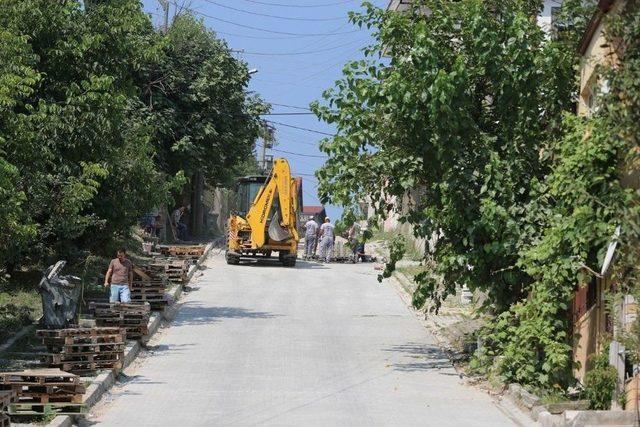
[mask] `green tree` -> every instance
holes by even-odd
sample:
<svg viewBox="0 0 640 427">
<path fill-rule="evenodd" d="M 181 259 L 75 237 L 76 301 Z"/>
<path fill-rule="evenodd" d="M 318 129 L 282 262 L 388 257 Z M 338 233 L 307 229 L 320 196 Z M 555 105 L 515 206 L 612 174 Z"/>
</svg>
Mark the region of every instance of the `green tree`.
<svg viewBox="0 0 640 427">
<path fill-rule="evenodd" d="M 264 125 L 259 119 L 259 114 L 267 111 L 267 106 L 258 97 L 247 92 L 249 76 L 246 64 L 235 59 L 227 45 L 190 14 L 186 13 L 177 17 L 166 35 L 159 38 L 157 49 L 158 55 L 145 66 L 142 98 L 147 107 L 154 126 L 154 142 L 158 154 L 157 164 L 170 175 L 182 170 L 189 176 L 198 171 L 203 173 L 208 184 L 213 185 L 228 183 L 234 176 L 233 169 L 250 157 Z"/>
<path fill-rule="evenodd" d="M 522 225 L 526 204 L 530 198 L 530 182 L 543 177 L 547 169 L 541 154 L 547 140 L 559 131 L 559 111 L 569 109 L 573 56 L 548 40 L 531 17 L 537 7 L 524 1 L 422 1 L 409 13 L 389 13 L 368 4 L 365 13 L 351 15 L 357 25 L 372 27 L 378 43 L 364 50 L 369 59 L 349 63 L 343 68 L 344 75 L 334 88 L 325 92 L 326 106 L 313 105 L 320 118 L 337 126 L 339 135 L 322 143 L 322 148 L 330 157 L 318 174 L 323 201 L 350 205 L 364 195 L 372 199 L 378 212 L 383 215 L 397 208 L 389 200 L 417 189 L 422 193 L 403 219 L 413 224 L 418 236 L 440 235 L 433 254 L 437 272 L 418 276 L 420 283 L 414 301 L 419 307 L 429 298 L 439 302 L 461 284 L 487 291 L 499 311 L 520 298 L 531 279 L 517 263 L 519 247 L 531 232 Z M 383 52 L 391 58 L 387 61 L 374 59 Z M 428 7 L 429 15 L 422 14 L 419 7 Z"/>
<path fill-rule="evenodd" d="M 32 86 L 40 79 L 38 73 L 32 68 L 35 58 L 30 51 L 26 38 L 17 36 L 5 30 L 0 30 L 0 129 L 12 126 L 14 118 L 10 113 L 15 108 L 21 108 L 26 100 L 33 92 Z M 7 140 L 0 134 L 0 198 L 3 202 L 0 206 L 0 260 L 7 262 L 12 262 L 16 261 L 18 251 L 32 235 L 34 231 L 24 210 L 25 193 L 19 189 L 19 169 L 6 159 Z"/>
<path fill-rule="evenodd" d="M 5 158 L 19 170 L 14 193 L 26 195 L 23 207 L 37 227 L 37 234 L 29 246 L 29 255 L 37 260 L 44 256 L 73 256 L 78 249 L 100 248 L 104 242 L 127 231 L 138 216 L 159 202 L 163 195 L 164 178 L 154 168 L 150 128 L 142 114 L 133 72 L 140 67 L 153 34 L 148 16 L 143 13 L 138 2 L 133 0 L 120 0 L 107 3 L 88 3 L 84 10 L 77 1 L 52 2 L 42 0 L 15 2 L 1 0 L 0 26 L 14 37 L 24 40 L 24 49 L 32 57 L 30 65 L 37 78 L 28 82 L 28 96 L 5 111 L 5 126 L 0 130 Z"/>
</svg>

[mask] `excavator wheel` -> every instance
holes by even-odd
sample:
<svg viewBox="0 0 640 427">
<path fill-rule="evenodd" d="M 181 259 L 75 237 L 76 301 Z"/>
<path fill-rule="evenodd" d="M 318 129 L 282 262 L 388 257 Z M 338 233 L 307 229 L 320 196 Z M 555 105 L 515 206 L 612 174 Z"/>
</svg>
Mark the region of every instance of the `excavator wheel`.
<svg viewBox="0 0 640 427">
<path fill-rule="evenodd" d="M 235 254 L 232 254 L 227 251 L 225 254 L 225 258 L 228 265 L 239 265 L 240 263 L 240 256 Z"/>
<path fill-rule="evenodd" d="M 284 255 L 281 260 L 282 263 L 284 267 L 295 267 L 297 258 L 295 255 Z"/>
</svg>

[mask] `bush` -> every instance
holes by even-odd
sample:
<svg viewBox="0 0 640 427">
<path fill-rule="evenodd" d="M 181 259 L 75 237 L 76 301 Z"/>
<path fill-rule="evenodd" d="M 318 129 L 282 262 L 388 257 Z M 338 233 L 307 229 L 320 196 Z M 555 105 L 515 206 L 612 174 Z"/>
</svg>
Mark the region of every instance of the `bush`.
<svg viewBox="0 0 640 427">
<path fill-rule="evenodd" d="M 599 355 L 590 357 L 593 364 L 593 369 L 586 374 L 585 381 L 585 397 L 590 401 L 590 409 L 595 410 L 610 410 L 617 381 L 617 372 L 615 368 L 609 364 L 608 357 L 608 350 Z"/>
</svg>

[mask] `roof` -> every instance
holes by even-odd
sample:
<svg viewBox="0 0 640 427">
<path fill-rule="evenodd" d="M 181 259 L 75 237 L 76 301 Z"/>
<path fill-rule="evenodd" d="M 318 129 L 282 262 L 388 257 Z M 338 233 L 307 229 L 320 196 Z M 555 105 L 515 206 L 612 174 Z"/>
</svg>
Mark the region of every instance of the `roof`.
<svg viewBox="0 0 640 427">
<path fill-rule="evenodd" d="M 598 0 L 597 8 L 589 23 L 585 32 L 583 35 L 579 45 L 579 53 L 584 56 L 594 35 L 596 30 L 600 24 L 603 17 L 610 10 L 614 4 L 616 0 Z"/>
<path fill-rule="evenodd" d="M 412 3 L 412 0 L 390 0 L 388 6 L 387 5 L 387 10 L 394 11 L 400 11 L 407 10 Z"/>
<path fill-rule="evenodd" d="M 304 206 L 303 208 L 303 212 L 304 214 L 308 214 L 315 215 L 324 212 L 325 208 L 324 206 Z"/>
</svg>

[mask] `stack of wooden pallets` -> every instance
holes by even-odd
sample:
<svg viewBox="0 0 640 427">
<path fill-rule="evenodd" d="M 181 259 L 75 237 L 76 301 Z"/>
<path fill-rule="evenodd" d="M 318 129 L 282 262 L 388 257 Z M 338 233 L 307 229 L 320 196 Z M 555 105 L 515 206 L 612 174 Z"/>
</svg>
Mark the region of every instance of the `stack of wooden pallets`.
<svg viewBox="0 0 640 427">
<path fill-rule="evenodd" d="M 174 283 L 186 284 L 187 280 L 187 275 L 189 267 L 189 264 L 187 260 L 172 260 L 166 263 L 165 272 L 169 280 Z"/>
<path fill-rule="evenodd" d="M 9 410 L 9 405 L 17 401 L 17 391 L 10 389 L 0 391 L 0 427 L 6 427 L 10 426 L 10 421 L 9 417 L 7 413 Z"/>
<path fill-rule="evenodd" d="M 148 333 L 148 325 L 150 314 L 150 304 L 146 302 L 118 303 L 97 302 L 90 302 L 90 310 L 93 314 L 96 320 L 97 326 L 108 327 L 117 327 L 125 329 L 127 339 L 139 339 Z"/>
<path fill-rule="evenodd" d="M 79 414 L 83 412 L 82 400 L 86 389 L 78 376 L 56 369 L 36 369 L 19 372 L 0 373 L 0 400 L 2 400 L 2 394 L 7 392 L 12 393 L 4 399 L 7 408 L 6 412 L 10 417 L 24 415 L 28 416 L 74 414 Z M 0 427 L 5 425 L 0 422 Z"/>
<path fill-rule="evenodd" d="M 184 259 L 198 259 L 204 254 L 205 248 L 204 246 L 196 245 L 185 246 L 183 245 L 178 245 L 174 246 L 164 246 L 160 247 L 160 252 L 166 256 L 179 258 Z"/>
<path fill-rule="evenodd" d="M 166 302 L 165 294 L 167 281 L 167 277 L 164 270 L 164 266 L 159 266 L 153 264 L 134 268 L 134 280 L 130 289 L 132 302 L 141 303 L 148 303 L 152 310 L 162 310 L 165 306 Z"/>
<path fill-rule="evenodd" d="M 113 327 L 96 327 L 92 328 L 72 328 L 56 330 L 37 330 L 37 336 L 41 338 L 49 353 L 44 356 L 44 363 L 51 368 L 58 368 L 68 372 L 83 374 L 94 372 L 101 369 L 121 369 L 123 364 L 126 341 L 126 333 L 124 329 Z"/>
</svg>

